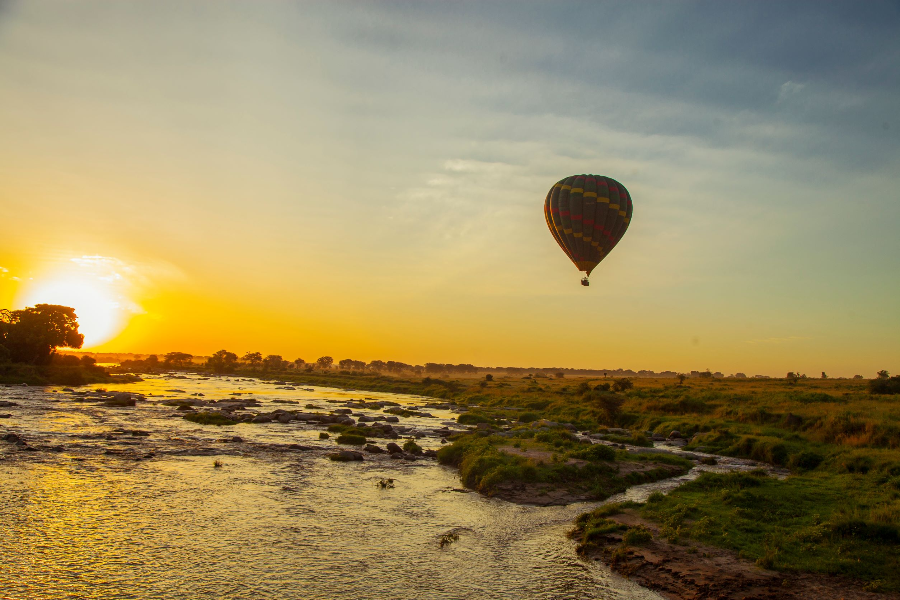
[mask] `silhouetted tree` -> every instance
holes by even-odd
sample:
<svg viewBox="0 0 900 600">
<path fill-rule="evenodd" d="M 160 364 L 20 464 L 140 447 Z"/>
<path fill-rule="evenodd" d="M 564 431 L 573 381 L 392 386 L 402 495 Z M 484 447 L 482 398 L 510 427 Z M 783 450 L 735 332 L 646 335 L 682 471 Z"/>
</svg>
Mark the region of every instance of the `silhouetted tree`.
<svg viewBox="0 0 900 600">
<path fill-rule="evenodd" d="M 234 371 L 237 363 L 238 357 L 235 353 L 227 351 L 223 349 L 214 353 L 207 361 L 206 366 L 217 373 L 229 373 Z"/>
<path fill-rule="evenodd" d="M 828 379 L 828 377 L 824 371 L 822 372 L 821 373 L 821 379 Z"/>
<path fill-rule="evenodd" d="M 84 336 L 78 332 L 77 317 L 73 308 L 59 305 L 38 304 L 33 307 L 12 311 L 4 311 L 0 319 L 0 343 L 8 352 L 11 361 L 35 364 L 49 364 L 57 347 L 81 348 Z"/>
<path fill-rule="evenodd" d="M 298 367 L 298 369 L 302 367 L 306 364 L 304 359 L 300 358 L 298 358 L 294 360 L 294 364 L 297 369 Z"/>
<path fill-rule="evenodd" d="M 684 385 L 683 384 L 685 380 L 686 380 L 687 376 L 685 373 L 677 373 L 675 377 L 678 382 L 678 386 Z"/>
<path fill-rule="evenodd" d="M 332 366 L 333 362 L 333 358 L 329 356 L 324 356 L 317 359 L 317 363 L 318 367 L 324 370 L 328 370 Z"/>
<path fill-rule="evenodd" d="M 886 370 L 879 370 L 877 374 L 877 379 L 888 379 L 889 377 L 889 372 Z"/>
<path fill-rule="evenodd" d="M 379 360 L 373 360 L 366 366 L 371 370 L 377 372 L 381 372 L 386 370 L 386 362 Z"/>
<path fill-rule="evenodd" d="M 281 355 L 268 355 L 263 361 L 263 370 L 268 371 L 279 371 L 284 369 L 284 364 L 285 362 Z"/>
<path fill-rule="evenodd" d="M 260 352 L 247 352 L 242 358 L 241 360 L 250 365 L 251 369 L 255 370 L 259 367 L 263 360 L 263 358 Z"/>
<path fill-rule="evenodd" d="M 797 383 L 797 382 L 800 378 L 800 377 L 797 373 L 793 372 L 788 372 L 786 375 L 785 379 L 786 379 L 788 383 L 793 384 Z"/>
<path fill-rule="evenodd" d="M 193 355 L 181 352 L 168 352 L 164 358 L 164 366 L 169 367 L 189 367 L 192 363 Z"/>
<path fill-rule="evenodd" d="M 492 374 L 486 374 L 485 377 L 485 381 L 489 382 L 494 380 L 492 379 L 494 379 Z"/>
</svg>

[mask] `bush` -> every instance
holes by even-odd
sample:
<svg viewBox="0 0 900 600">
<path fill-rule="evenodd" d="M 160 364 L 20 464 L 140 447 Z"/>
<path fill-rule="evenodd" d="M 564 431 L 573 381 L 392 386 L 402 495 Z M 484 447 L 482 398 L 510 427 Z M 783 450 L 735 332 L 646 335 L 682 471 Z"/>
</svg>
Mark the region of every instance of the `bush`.
<svg viewBox="0 0 900 600">
<path fill-rule="evenodd" d="M 409 439 L 404 443 L 403 448 L 404 451 L 413 454 L 422 454 L 423 450 L 413 439 Z"/>
<path fill-rule="evenodd" d="M 791 459 L 790 466 L 802 470 L 812 470 L 818 467 L 823 462 L 824 458 L 818 453 L 810 451 L 804 451 L 795 455 Z"/>
<path fill-rule="evenodd" d="M 621 392 L 626 391 L 632 389 L 634 385 L 632 380 L 628 378 L 619 378 L 614 380 L 612 387 L 612 391 L 617 392 Z"/>
<path fill-rule="evenodd" d="M 610 461 L 615 459 L 615 451 L 610 447 L 603 444 L 593 444 L 589 447 L 572 453 L 572 457 L 592 461 Z"/>
<path fill-rule="evenodd" d="M 477 413 L 464 413 L 459 415 L 457 419 L 458 423 L 463 424 L 494 423 L 494 419 L 485 415 Z"/>
<path fill-rule="evenodd" d="M 900 376 L 895 376 L 888 378 L 880 378 L 869 381 L 868 388 L 870 393 L 875 394 L 900 394 Z"/>
<path fill-rule="evenodd" d="M 340 434 L 336 440 L 337 444 L 358 445 L 362 445 L 366 444 L 367 439 L 363 436 L 352 434 Z"/>
<path fill-rule="evenodd" d="M 536 413 L 532 412 L 522 412 L 518 417 L 518 421 L 522 423 L 530 423 L 535 421 L 539 419 L 539 417 Z"/>
<path fill-rule="evenodd" d="M 230 425 L 234 425 L 240 423 L 240 421 L 230 419 L 220 413 L 206 412 L 199 412 L 197 413 L 190 413 L 183 416 L 183 419 L 196 423 L 204 425 L 213 425 L 217 426 Z"/>
<path fill-rule="evenodd" d="M 623 536 L 623 542 L 628 545 L 642 545 L 652 541 L 652 533 L 648 528 L 642 525 L 637 525 L 639 526 L 629 528 Z"/>
</svg>

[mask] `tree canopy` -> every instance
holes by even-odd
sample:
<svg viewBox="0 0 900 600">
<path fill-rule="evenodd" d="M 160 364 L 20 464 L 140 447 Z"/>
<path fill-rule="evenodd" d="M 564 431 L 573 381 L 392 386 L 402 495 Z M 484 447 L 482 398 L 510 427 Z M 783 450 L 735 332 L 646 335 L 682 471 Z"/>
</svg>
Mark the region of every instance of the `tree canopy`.
<svg viewBox="0 0 900 600">
<path fill-rule="evenodd" d="M 227 351 L 223 349 L 216 352 L 207 360 L 207 367 L 212 369 L 215 373 L 229 373 L 234 371 L 238 360 L 237 354 Z"/>
<path fill-rule="evenodd" d="M 50 364 L 57 347 L 82 348 L 84 336 L 78 332 L 77 316 L 73 308 L 60 305 L 38 304 L 33 307 L 12 311 L 6 310 L 0 311 L 0 349 L 0 358 L 6 357 L 10 361 L 34 364 Z"/>
</svg>

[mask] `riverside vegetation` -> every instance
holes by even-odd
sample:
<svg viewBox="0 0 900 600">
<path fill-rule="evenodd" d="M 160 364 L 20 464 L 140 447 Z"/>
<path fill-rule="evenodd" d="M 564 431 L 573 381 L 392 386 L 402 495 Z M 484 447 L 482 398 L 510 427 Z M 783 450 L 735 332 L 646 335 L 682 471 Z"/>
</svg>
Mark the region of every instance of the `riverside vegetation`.
<svg viewBox="0 0 900 600">
<path fill-rule="evenodd" d="M 620 450 L 580 442 L 571 430 L 603 433 L 618 428 L 609 440 L 648 446 L 648 437 L 678 431 L 688 441 L 683 449 L 751 459 L 789 469 L 790 475 L 782 480 L 759 473 L 706 474 L 666 495 L 654 495 L 647 504 L 622 507 L 659 527 L 660 534 L 676 543 L 698 542 L 731 550 L 767 569 L 837 574 L 859 580 L 871 590 L 900 591 L 900 397 L 891 393 L 896 380 L 883 373 L 879 380 L 690 378 L 684 384 L 672 379 L 640 379 L 628 380 L 516 377 L 405 378 L 378 374 L 322 370 L 313 372 L 277 372 L 268 376 L 296 383 L 415 394 L 446 399 L 463 408 L 458 421 L 481 428 L 455 437 L 439 453 L 439 461 L 459 467 L 463 483 L 482 492 L 510 495 L 517 486 L 542 485 L 544 491 L 561 487 L 577 498 L 603 498 L 632 484 L 684 472 L 690 464 L 678 457 L 647 456 L 645 468 L 622 467 L 639 461 Z M 585 550 L 609 526 L 605 507 L 581 517 L 577 525 Z M 639 544 L 648 534 L 642 529 L 625 537 L 624 544 Z"/>
</svg>

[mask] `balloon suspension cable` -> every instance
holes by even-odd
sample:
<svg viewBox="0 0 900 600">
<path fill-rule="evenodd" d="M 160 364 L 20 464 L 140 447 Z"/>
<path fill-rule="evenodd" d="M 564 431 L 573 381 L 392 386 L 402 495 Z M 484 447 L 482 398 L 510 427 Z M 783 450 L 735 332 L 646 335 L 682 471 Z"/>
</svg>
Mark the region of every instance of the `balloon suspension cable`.
<svg viewBox="0 0 900 600">
<path fill-rule="evenodd" d="M 587 276 L 586 276 L 581 279 L 581 285 L 584 286 L 589 286 L 590 284 L 589 280 Z"/>
</svg>

